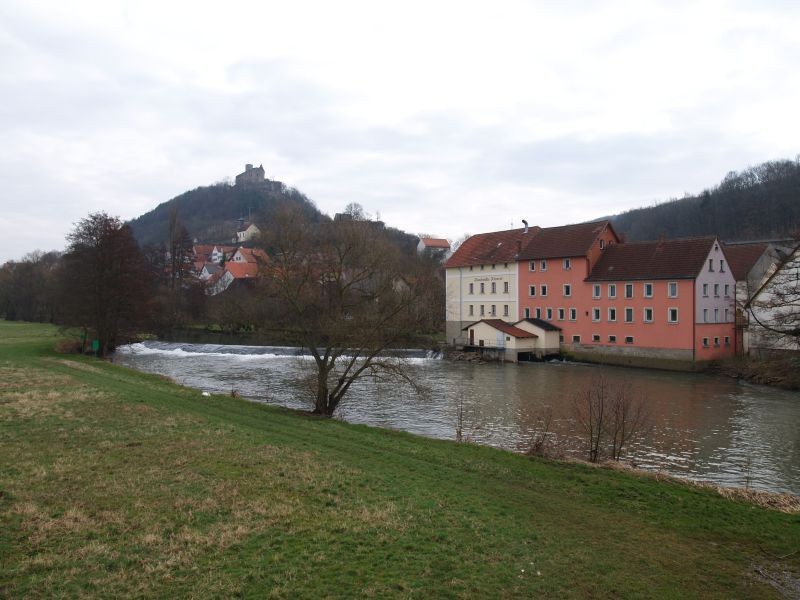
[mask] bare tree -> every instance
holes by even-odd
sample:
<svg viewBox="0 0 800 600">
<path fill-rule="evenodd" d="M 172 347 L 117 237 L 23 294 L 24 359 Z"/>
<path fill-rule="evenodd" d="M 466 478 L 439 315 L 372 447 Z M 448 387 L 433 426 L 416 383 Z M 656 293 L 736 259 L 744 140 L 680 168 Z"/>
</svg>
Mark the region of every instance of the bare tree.
<svg viewBox="0 0 800 600">
<path fill-rule="evenodd" d="M 598 462 L 602 454 L 603 447 L 602 442 L 606 427 L 607 412 L 609 407 L 612 392 L 609 383 L 604 377 L 600 376 L 584 389 L 574 395 L 572 404 L 574 417 L 586 444 L 587 456 L 590 462 Z"/>
<path fill-rule="evenodd" d="M 389 350 L 414 338 L 427 317 L 427 310 L 421 304 L 427 296 L 423 292 L 431 287 L 429 280 L 432 275 L 420 268 L 416 258 L 405 255 L 386 237 L 383 229 L 368 221 L 346 220 L 313 224 L 297 210 L 286 208 L 274 221 L 263 240 L 271 255 L 267 268 L 269 293 L 279 300 L 284 313 L 274 316 L 281 321 L 288 336 L 310 353 L 316 368 L 315 413 L 330 417 L 356 380 L 368 375 L 415 385 L 403 360 L 390 355 Z"/>
<path fill-rule="evenodd" d="M 630 385 L 626 383 L 614 385 L 601 375 L 593 380 L 585 389 L 575 394 L 573 398 L 573 414 L 586 444 L 587 456 L 590 462 L 598 462 L 607 451 L 613 460 L 619 461 L 632 438 L 645 426 L 647 420 L 646 401 L 643 396 L 637 396 Z"/>
<path fill-rule="evenodd" d="M 611 404 L 605 422 L 606 432 L 610 439 L 610 452 L 612 460 L 619 461 L 632 438 L 640 432 L 645 425 L 648 418 L 647 407 L 644 397 L 636 394 L 629 383 L 622 383 L 612 388 Z"/>
<path fill-rule="evenodd" d="M 60 319 L 63 324 L 82 327 L 93 331 L 99 342 L 98 355 L 105 356 L 123 337 L 138 333 L 148 316 L 152 288 L 148 269 L 130 228 L 119 220 L 104 213 L 95 213 L 78 222 L 67 238 L 69 245 L 63 259 L 59 275 L 60 285 Z"/>
</svg>

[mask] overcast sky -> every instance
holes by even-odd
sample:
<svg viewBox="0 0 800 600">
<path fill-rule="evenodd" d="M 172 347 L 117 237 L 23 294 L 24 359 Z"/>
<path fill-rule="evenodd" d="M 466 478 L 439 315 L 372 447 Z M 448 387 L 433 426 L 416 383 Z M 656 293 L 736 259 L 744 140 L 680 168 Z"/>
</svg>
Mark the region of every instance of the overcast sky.
<svg viewBox="0 0 800 600">
<path fill-rule="evenodd" d="M 329 215 L 356 201 L 394 227 L 448 237 L 519 226 L 522 217 L 542 227 L 586 220 L 700 190 L 716 183 L 729 171 L 777 158 L 795 158 L 800 149 L 800 2 L 464 2 L 345 2 L 112 2 L 2 0 L 0 14 L 0 263 L 36 249 L 61 249 L 73 222 L 100 209 L 128 220 L 189 189 L 235 176 L 247 162 L 264 165 L 268 176 L 300 189 Z"/>
</svg>

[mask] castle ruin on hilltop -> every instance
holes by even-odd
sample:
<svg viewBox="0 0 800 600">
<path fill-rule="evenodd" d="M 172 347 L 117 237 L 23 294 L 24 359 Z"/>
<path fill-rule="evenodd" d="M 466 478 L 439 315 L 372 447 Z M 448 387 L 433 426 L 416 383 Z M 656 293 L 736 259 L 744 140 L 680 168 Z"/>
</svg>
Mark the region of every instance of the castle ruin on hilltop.
<svg viewBox="0 0 800 600">
<path fill-rule="evenodd" d="M 235 176 L 235 183 L 236 187 L 264 190 L 274 192 L 281 192 L 286 188 L 282 182 L 270 180 L 265 177 L 265 171 L 262 164 L 258 167 L 254 168 L 252 164 L 245 164 L 245 171 Z"/>
</svg>

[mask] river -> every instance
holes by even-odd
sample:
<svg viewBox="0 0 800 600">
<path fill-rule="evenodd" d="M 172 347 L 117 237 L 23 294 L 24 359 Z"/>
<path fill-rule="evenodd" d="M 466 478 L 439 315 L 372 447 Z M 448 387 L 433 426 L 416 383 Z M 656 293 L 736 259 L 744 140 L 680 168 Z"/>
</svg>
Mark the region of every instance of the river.
<svg viewBox="0 0 800 600">
<path fill-rule="evenodd" d="M 455 439 L 459 420 L 466 440 L 516 451 L 526 450 L 549 412 L 555 441 L 569 453 L 575 453 L 579 446 L 572 402 L 575 393 L 588 387 L 600 375 L 613 384 L 627 383 L 646 402 L 649 426 L 631 445 L 625 458 L 642 468 L 719 484 L 800 494 L 800 394 L 708 375 L 568 363 L 478 364 L 440 360 L 412 350 L 407 359 L 415 380 L 426 387 L 428 392 L 420 396 L 401 385 L 365 379 L 353 386 L 338 412 L 345 421 L 394 428 L 436 438 Z M 115 355 L 115 362 L 146 372 L 165 375 L 182 384 L 205 391 L 228 394 L 233 390 L 254 401 L 300 409 L 310 409 L 309 391 L 302 381 L 312 365 L 292 348 L 276 347 L 147 342 L 120 348 Z"/>
</svg>

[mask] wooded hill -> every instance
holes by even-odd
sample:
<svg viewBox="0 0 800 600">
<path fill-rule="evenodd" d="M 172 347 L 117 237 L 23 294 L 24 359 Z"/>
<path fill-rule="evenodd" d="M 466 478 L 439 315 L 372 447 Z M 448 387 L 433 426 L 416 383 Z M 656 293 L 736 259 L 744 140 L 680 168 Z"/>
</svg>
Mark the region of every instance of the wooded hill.
<svg viewBox="0 0 800 600">
<path fill-rule="evenodd" d="M 202 242 L 229 244 L 235 235 L 239 218 L 261 224 L 269 220 L 279 206 L 289 204 L 301 207 L 312 221 L 328 219 L 304 194 L 290 187 L 279 192 L 230 185 L 225 182 L 209 186 L 203 186 L 184 193 L 160 205 L 129 223 L 140 245 L 160 245 L 166 241 L 170 215 L 175 208 L 180 221 L 187 229 L 191 237 Z"/>
<path fill-rule="evenodd" d="M 661 237 L 670 238 L 688 237 L 715 234 L 727 241 L 736 241 L 760 239 L 774 239 L 800 236 L 800 157 L 794 161 L 786 160 L 767 162 L 740 172 L 729 172 L 720 184 L 697 195 L 668 201 L 655 206 L 631 210 L 611 217 L 615 229 L 629 241 L 655 240 Z"/>
<path fill-rule="evenodd" d="M 280 207 L 288 205 L 299 206 L 312 222 L 330 221 L 330 217 L 321 212 L 309 198 L 295 188 L 284 188 L 281 192 L 219 183 L 211 186 L 198 187 L 159 205 L 154 209 L 129 222 L 141 247 L 152 245 L 159 246 L 167 241 L 169 220 L 173 209 L 177 209 L 178 219 L 187 229 L 191 238 L 206 243 L 230 244 L 238 226 L 238 218 L 254 222 L 261 228 L 270 222 Z M 413 254 L 418 240 L 416 236 L 388 226 L 385 232 L 389 239 L 406 253 Z M 359 205 L 353 204 L 361 214 L 353 215 L 359 220 L 369 220 Z"/>
</svg>

